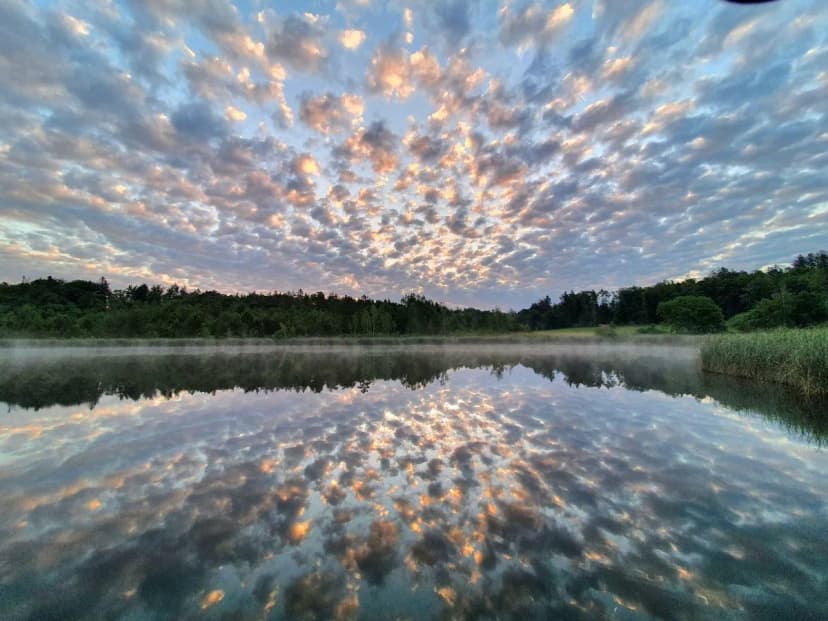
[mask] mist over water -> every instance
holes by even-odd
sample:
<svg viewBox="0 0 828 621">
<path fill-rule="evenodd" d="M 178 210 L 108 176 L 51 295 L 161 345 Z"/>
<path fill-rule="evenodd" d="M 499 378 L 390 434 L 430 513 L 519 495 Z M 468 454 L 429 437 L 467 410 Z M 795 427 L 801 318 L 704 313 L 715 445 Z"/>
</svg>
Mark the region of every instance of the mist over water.
<svg viewBox="0 0 828 621">
<path fill-rule="evenodd" d="M 781 390 L 700 373 L 693 350 L 667 348 L 454 346 L 409 348 L 278 348 L 256 353 L 234 351 L 154 355 L 47 352 L 9 356 L 0 365 L 0 615 L 9 619 L 424 619 L 816 619 L 828 616 L 824 595 L 828 573 L 828 491 L 823 404 L 798 401 Z"/>
</svg>

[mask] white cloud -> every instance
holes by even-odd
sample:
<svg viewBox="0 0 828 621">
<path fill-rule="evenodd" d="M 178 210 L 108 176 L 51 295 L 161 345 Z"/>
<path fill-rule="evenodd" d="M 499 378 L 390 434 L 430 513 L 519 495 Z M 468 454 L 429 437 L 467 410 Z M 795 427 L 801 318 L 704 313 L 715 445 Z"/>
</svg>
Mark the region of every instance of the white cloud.
<svg viewBox="0 0 828 621">
<path fill-rule="evenodd" d="M 364 31 L 356 29 L 346 29 L 339 32 L 338 40 L 343 47 L 349 50 L 356 50 L 366 41 L 366 34 Z"/>
</svg>

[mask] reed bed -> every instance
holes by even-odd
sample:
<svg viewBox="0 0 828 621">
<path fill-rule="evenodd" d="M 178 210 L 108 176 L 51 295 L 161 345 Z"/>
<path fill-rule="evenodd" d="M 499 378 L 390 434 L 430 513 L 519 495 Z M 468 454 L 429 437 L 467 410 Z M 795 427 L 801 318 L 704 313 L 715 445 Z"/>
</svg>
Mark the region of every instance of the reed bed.
<svg viewBox="0 0 828 621">
<path fill-rule="evenodd" d="M 708 338 L 703 345 L 701 353 L 702 368 L 707 371 L 790 385 L 808 395 L 828 394 L 828 326 L 808 329 L 784 329 L 743 334 L 727 334 Z"/>
</svg>

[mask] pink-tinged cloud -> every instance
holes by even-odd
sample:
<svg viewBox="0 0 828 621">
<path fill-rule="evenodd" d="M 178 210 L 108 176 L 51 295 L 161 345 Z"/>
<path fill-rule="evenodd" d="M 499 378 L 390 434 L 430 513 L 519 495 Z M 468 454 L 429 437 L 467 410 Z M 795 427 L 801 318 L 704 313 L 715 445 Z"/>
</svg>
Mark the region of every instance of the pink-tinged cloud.
<svg viewBox="0 0 828 621">
<path fill-rule="evenodd" d="M 795 254 L 828 247 L 827 101 L 828 7 L 802 0 L 747 6 L 628 0 L 594 2 L 527 1 L 494 6 L 445 0 L 410 7 L 348 2 L 266 7 L 255 11 L 228 0 L 87 4 L 0 3 L 0 280 L 42 276 L 108 278 L 117 286 L 145 280 L 235 291 L 301 288 L 394 297 L 415 290 L 451 303 L 517 307 L 562 289 L 617 286 L 700 273 L 720 265 L 745 269 L 789 260 Z"/>
</svg>

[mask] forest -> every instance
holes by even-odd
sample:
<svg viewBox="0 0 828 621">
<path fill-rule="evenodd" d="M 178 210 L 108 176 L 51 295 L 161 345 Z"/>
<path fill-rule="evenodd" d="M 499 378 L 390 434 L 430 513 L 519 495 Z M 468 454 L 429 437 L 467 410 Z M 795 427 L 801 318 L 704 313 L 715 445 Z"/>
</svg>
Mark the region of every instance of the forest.
<svg viewBox="0 0 828 621">
<path fill-rule="evenodd" d="M 451 308 L 416 294 L 408 294 L 398 302 L 303 291 L 235 294 L 142 284 L 113 290 L 107 281 L 63 280 L 50 277 L 13 284 L 0 283 L 0 336 L 7 338 L 35 337 L 90 338 L 264 337 L 277 339 L 301 336 L 367 336 L 477 334 L 609 325 L 639 325 L 643 331 L 658 323 L 679 332 L 744 331 L 777 327 L 804 327 L 828 321 L 828 253 L 824 251 L 797 256 L 790 266 L 747 272 L 720 268 L 703 278 L 661 282 L 648 286 L 632 286 L 613 291 L 568 291 L 554 303 L 548 296 L 520 311 L 510 311 Z"/>
<path fill-rule="evenodd" d="M 821 251 L 797 256 L 791 265 L 784 268 L 776 266 L 766 270 L 738 271 L 721 268 L 701 279 L 688 279 L 681 281 L 663 281 L 650 286 L 631 286 L 614 292 L 600 291 L 564 292 L 556 304 L 547 297 L 518 312 L 517 319 L 519 325 L 531 330 L 612 324 L 617 325 L 651 325 L 670 321 L 663 312 L 671 309 L 670 301 L 685 302 L 675 305 L 679 311 L 702 299 L 713 303 L 721 314 L 721 324 L 710 327 L 724 329 L 724 323 L 738 331 L 783 327 L 801 327 L 819 324 L 828 320 L 828 253 Z"/>
</svg>

